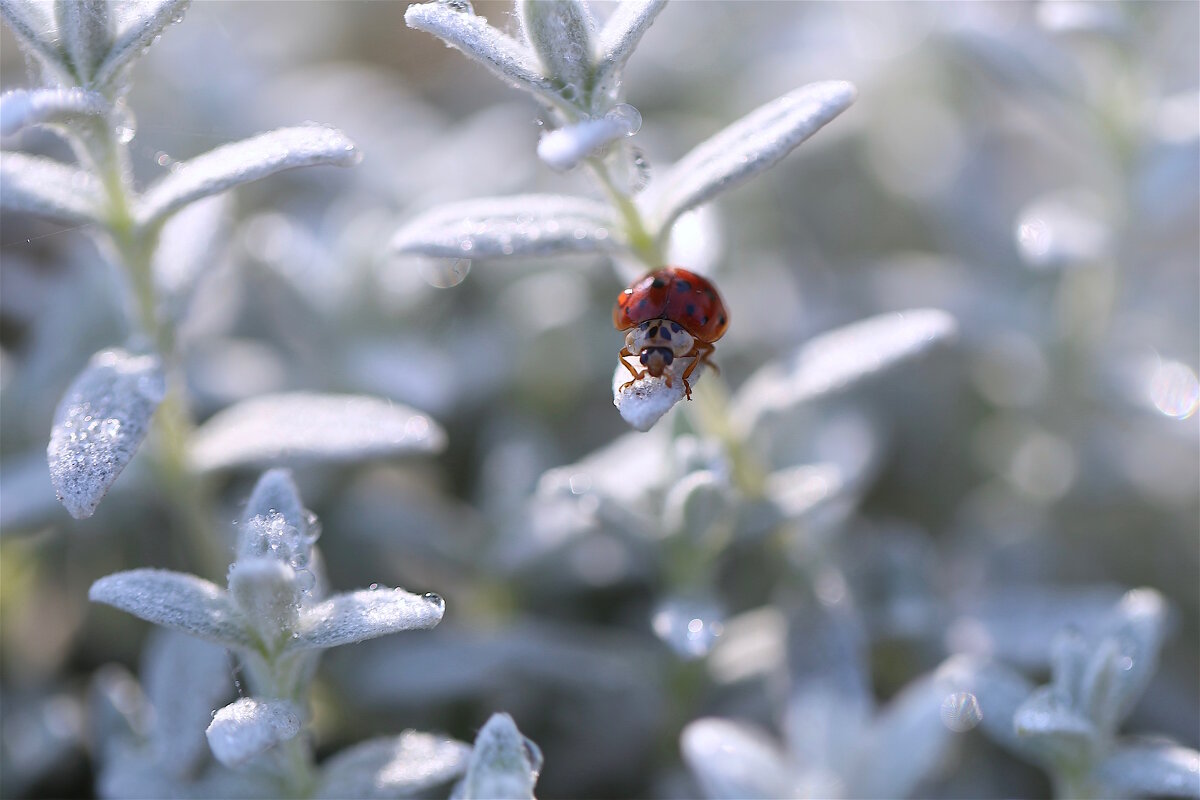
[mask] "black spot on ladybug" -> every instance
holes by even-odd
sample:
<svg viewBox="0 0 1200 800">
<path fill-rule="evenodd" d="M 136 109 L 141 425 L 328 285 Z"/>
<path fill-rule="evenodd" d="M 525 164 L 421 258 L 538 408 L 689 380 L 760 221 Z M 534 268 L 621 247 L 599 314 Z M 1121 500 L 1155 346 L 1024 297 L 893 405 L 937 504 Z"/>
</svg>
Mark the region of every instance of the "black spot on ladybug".
<svg viewBox="0 0 1200 800">
<path fill-rule="evenodd" d="M 678 280 L 675 282 L 674 289 L 677 291 L 682 291 L 686 292 L 692 290 L 692 286 L 689 281 L 683 280 Z"/>
<path fill-rule="evenodd" d="M 661 335 L 663 339 L 667 341 L 671 341 L 671 333 L 665 327 L 661 329 Z M 656 335 L 658 335 L 658 329 L 656 328 Z"/>
<path fill-rule="evenodd" d="M 651 284 L 651 288 L 657 289 L 661 289 L 666 285 L 664 280 L 660 278 L 655 278 Z"/>
<path fill-rule="evenodd" d="M 685 308 L 685 314 L 689 316 L 693 316 L 696 312 L 696 307 L 692 304 L 688 304 Z"/>
<path fill-rule="evenodd" d="M 655 327 L 651 328 L 648 332 L 649 337 L 654 338 L 658 336 L 659 330 L 659 326 L 656 325 Z"/>
<path fill-rule="evenodd" d="M 642 309 L 648 306 L 648 301 L 646 298 L 642 298 L 637 304 L 637 308 Z"/>
<path fill-rule="evenodd" d="M 680 326 L 676 323 L 672 321 L 671 326 L 671 331 L 678 334 L 681 330 Z"/>
<path fill-rule="evenodd" d="M 725 315 L 721 315 L 718 320 L 718 324 L 721 325 L 725 325 L 726 323 L 726 317 Z"/>
<path fill-rule="evenodd" d="M 710 300 L 715 301 L 716 297 L 715 293 L 710 287 L 705 287 L 702 291 Z"/>
<path fill-rule="evenodd" d="M 701 321 L 701 325 L 707 325 L 708 321 L 709 321 L 709 317 L 707 315 L 703 317 Z"/>
</svg>

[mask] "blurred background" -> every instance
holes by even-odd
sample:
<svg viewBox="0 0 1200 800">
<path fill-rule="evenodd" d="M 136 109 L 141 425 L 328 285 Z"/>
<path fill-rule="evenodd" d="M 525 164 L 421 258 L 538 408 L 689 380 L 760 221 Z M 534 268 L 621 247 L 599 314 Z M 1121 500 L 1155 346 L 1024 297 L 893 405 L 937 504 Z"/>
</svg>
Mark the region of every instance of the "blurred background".
<svg viewBox="0 0 1200 800">
<path fill-rule="evenodd" d="M 611 328 L 610 306 L 625 282 L 604 257 L 429 264 L 388 256 L 390 234 L 413 216 L 447 200 L 535 191 L 593 194 L 584 174 L 553 174 L 536 160 L 540 109 L 434 38 L 406 28 L 403 2 L 197 2 L 137 66 L 128 105 L 136 117 L 135 172 L 143 185 L 178 161 L 257 132 L 310 120 L 339 126 L 365 154 L 360 167 L 289 172 L 237 192 L 189 318 L 184 343 L 193 410 L 199 421 L 239 399 L 285 389 L 381 394 L 425 411 L 447 428 L 450 447 L 436 459 L 297 471 L 304 499 L 323 521 L 322 548 L 334 588 L 390 584 L 444 595 L 448 614 L 439 628 L 341 649 L 323 659 L 314 705 L 318 752 L 412 726 L 469 740 L 492 711 L 507 710 L 545 752 L 541 797 L 695 796 L 677 751 L 681 725 L 705 714 L 751 719 L 772 731 L 785 634 L 769 623 L 734 648 L 738 624 L 788 615 L 790 597 L 837 570 L 868 630 L 872 690 L 881 701 L 953 652 L 987 652 L 1044 683 L 1050 637 L 1067 621 L 1086 625 L 1131 587 L 1154 586 L 1172 605 L 1172 629 L 1156 678 L 1125 727 L 1200 746 L 1200 431 L 1196 418 L 1200 353 L 1200 6 L 1194 3 L 892 3 L 674 2 L 661 14 L 628 64 L 623 92 L 644 118 L 636 140 L 654 176 L 696 144 L 762 103 L 812 80 L 847 79 L 859 86 L 858 102 L 775 169 L 691 218 L 676 245 L 720 284 L 733 320 L 715 355 L 728 388 L 825 330 L 882 312 L 935 306 L 959 320 L 958 341 L 850 395 L 805 410 L 781 434 L 779 466 L 817 462 L 856 465 L 856 478 L 835 515 L 754 536 L 735 534 L 705 563 L 704 593 L 727 636 L 695 661 L 651 622 L 681 590 L 675 576 L 690 556 L 663 524 L 671 483 L 713 446 L 679 409 L 650 434 L 630 434 L 611 404 L 610 379 L 622 336 Z M 84 700 L 92 674 L 114 661 L 136 671 L 149 626 L 85 600 L 92 580 L 118 570 L 152 565 L 193 571 L 142 453 L 92 519 L 74 522 L 54 500 L 44 455 L 54 405 L 91 353 L 126 336 L 113 275 L 86 234 L 8 213 L 0 223 L 0 684 L 4 796 L 89 796 L 94 781 Z M 964 736 L 925 796 L 1045 796 L 1047 780 L 977 735 Z M 232 524 L 256 476 L 222 476 L 212 530 L 231 551 Z M 29 85 L 23 57 L 6 29 L 0 39 L 3 90 Z M 53 136 L 33 132 L 6 146 L 68 158 Z M 502 28 L 513 22 L 509 3 L 475 2 L 475 11 Z"/>
</svg>

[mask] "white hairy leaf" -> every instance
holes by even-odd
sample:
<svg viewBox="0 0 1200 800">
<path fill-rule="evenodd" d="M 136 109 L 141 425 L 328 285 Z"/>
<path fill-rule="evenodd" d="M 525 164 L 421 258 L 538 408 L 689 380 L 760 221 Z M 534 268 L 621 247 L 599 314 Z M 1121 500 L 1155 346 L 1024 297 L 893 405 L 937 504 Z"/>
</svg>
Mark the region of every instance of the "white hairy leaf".
<svg viewBox="0 0 1200 800">
<path fill-rule="evenodd" d="M 625 64 L 645 33 L 666 4 L 666 0 L 625 0 L 617 6 L 600 31 L 594 78 L 597 86 L 602 90 L 610 90 L 619 82 L 620 74 Z"/>
<path fill-rule="evenodd" d="M 1098 732 L 1092 722 L 1064 696 L 1052 686 L 1045 686 L 1034 691 L 1017 709 L 1013 717 L 1013 725 L 1018 737 L 1028 742 L 1030 747 L 1036 750 L 1043 761 L 1047 760 L 1058 765 L 1077 765 L 1086 762 L 1097 742 Z"/>
<path fill-rule="evenodd" d="M 44 88 L 31 90 L 20 89 L 7 92 L 0 97 L 0 136 L 9 136 L 27 127 L 42 124 L 64 124 L 78 119 L 98 116 L 107 113 L 110 107 L 105 97 L 97 93 L 77 88 Z"/>
<path fill-rule="evenodd" d="M 749 378 L 734 398 L 734 416 L 747 429 L 754 426 L 764 415 L 782 413 L 801 404 L 848 389 L 896 365 L 920 355 L 934 345 L 950 338 L 956 333 L 957 325 L 950 315 L 940 310 L 919 309 L 877 316 L 819 335 L 803 345 L 785 363 L 774 362 L 760 369 Z"/>
<path fill-rule="evenodd" d="M 747 724 L 718 718 L 702 718 L 689 723 L 681 735 L 681 752 L 705 796 L 713 800 L 744 800 L 750 798 L 774 798 L 795 796 L 792 776 L 781 750 L 765 733 Z"/>
<path fill-rule="evenodd" d="M 654 377 L 647 375 L 630 383 L 632 375 L 625 367 L 618 365 L 614 372 L 612 384 L 614 403 L 622 417 L 631 427 L 644 432 L 649 430 L 676 404 L 685 398 L 686 393 L 682 379 L 682 372 L 690 363 L 691 359 L 681 359 L 674 362 L 675 368 L 671 369 L 672 379 L 669 386 L 664 377 Z M 688 382 L 694 387 L 707 367 L 700 365 L 689 375 Z"/>
<path fill-rule="evenodd" d="M 224 145 L 180 164 L 148 189 L 138 203 L 136 215 L 139 224 L 148 227 L 162 222 L 166 217 L 192 202 L 289 169 L 318 165 L 350 166 L 358 162 L 359 155 L 352 141 L 335 128 L 319 125 L 305 125 L 297 127 L 279 129 L 241 141 Z"/>
<path fill-rule="evenodd" d="M 511 256 L 536 256 L 607 251 L 617 249 L 616 223 L 610 208 L 603 203 L 579 197 L 551 195 L 519 195 L 514 197 L 483 198 L 444 205 L 423 214 L 411 221 L 395 234 L 391 246 L 397 252 L 445 258 L 491 258 Z"/>
<path fill-rule="evenodd" d="M 418 595 L 399 589 L 380 588 L 335 595 L 322 602 L 301 610 L 298 629 L 299 639 L 292 640 L 290 646 L 300 648 L 329 648 L 358 642 L 407 630 L 431 629 L 439 623 L 444 613 L 444 601 L 435 594 Z"/>
<path fill-rule="evenodd" d="M 102 218 L 103 196 L 99 181 L 87 172 L 46 158 L 8 151 L 0 153 L 0 209 L 32 214 L 65 224 L 78 225 L 100 222 Z"/>
<path fill-rule="evenodd" d="M 358 798 L 380 800 L 426 794 L 432 789 L 460 776 L 466 768 L 472 748 L 464 743 L 442 736 L 409 730 L 397 736 L 370 740 L 343 750 L 324 763 L 314 796 L 323 800 L 338 800 L 342 798 Z"/>
<path fill-rule="evenodd" d="M 541 136 L 537 148 L 538 157 L 548 166 L 558 171 L 564 171 L 574 168 L 584 159 L 600 149 L 628 135 L 629 125 L 618 118 L 606 116 L 569 125 L 547 132 Z"/>
<path fill-rule="evenodd" d="M 132 458 L 149 431 L 152 417 L 165 394 L 165 379 L 159 359 L 152 355 L 133 355 L 122 350 L 107 350 L 94 355 L 85 369 L 71 384 L 56 410 L 47 453 L 51 479 L 60 500 L 74 517 L 82 519 L 91 516 L 102 498 Z"/>
<path fill-rule="evenodd" d="M 302 728 L 303 713 L 295 703 L 280 699 L 266 701 L 243 697 L 218 711 L 207 728 L 206 735 L 214 756 L 227 767 L 237 767 L 264 753 L 279 744 L 295 737 Z"/>
<path fill-rule="evenodd" d="M 283 469 L 273 469 L 264 473 L 259 479 L 247 503 L 243 514 L 242 525 L 249 526 L 256 517 L 268 519 L 276 515 L 281 516 L 287 525 L 294 529 L 297 535 L 302 537 L 307 534 L 308 524 L 308 516 L 290 472 Z"/>
<path fill-rule="evenodd" d="M 268 466 L 284 463 L 350 462 L 440 451 L 445 445 L 445 432 L 427 416 L 401 404 L 367 396 L 288 393 L 255 397 L 219 412 L 196 431 L 192 440 L 191 459 L 197 469 L 204 471 L 235 467 Z"/>
<path fill-rule="evenodd" d="M 477 734 L 465 778 L 456 788 L 453 796 L 462 800 L 531 800 L 542 763 L 541 753 L 534 743 L 521 734 L 510 715 L 496 712 Z"/>
<path fill-rule="evenodd" d="M 97 580 L 89 591 L 89 600 L 115 607 L 149 622 L 186 633 L 230 647 L 250 647 L 253 641 L 225 589 L 192 575 L 158 569 L 138 569 L 113 574 Z"/>
<path fill-rule="evenodd" d="M 279 559 L 269 557 L 239 558 L 229 569 L 229 592 L 243 616 L 255 629 L 261 642 L 268 652 L 276 652 L 291 636 L 298 626 L 300 611 L 301 588 L 298 584 L 295 569 Z"/>
<path fill-rule="evenodd" d="M 131 7 L 135 12 L 123 23 L 105 57 L 96 69 L 94 83 L 98 86 L 107 86 L 119 79 L 123 69 L 142 55 L 170 24 L 180 21 L 189 5 L 191 0 L 152 0 Z"/>
<path fill-rule="evenodd" d="M 675 220 L 684 212 L 709 201 L 718 194 L 770 168 L 850 105 L 856 96 L 854 85 L 841 81 L 828 81 L 805 86 L 766 104 L 731 125 L 696 147 L 675 164 L 663 178 L 655 219 L 660 233 L 666 234 Z"/>
<path fill-rule="evenodd" d="M 67 54 L 58 46 L 58 42 L 49 32 L 54 30 L 54 25 L 49 13 L 53 9 L 49 3 L 26 2 L 19 0 L 0 0 L 0 13 L 19 43 L 26 52 L 32 54 L 51 76 L 65 82 L 70 79 L 71 71 Z"/>
<path fill-rule="evenodd" d="M 1097 766 L 1094 773 L 1103 787 L 1115 797 L 1169 797 L 1200 798 L 1200 752 L 1165 741 L 1157 740 L 1128 740 L 1117 744 Z"/>
<path fill-rule="evenodd" d="M 406 23 L 411 28 L 431 33 L 485 67 L 495 75 L 513 87 L 525 90 L 553 103 L 562 102 L 553 83 L 540 73 L 533 53 L 506 34 L 488 24 L 487 20 L 467 10 L 459 11 L 450 3 L 429 2 L 409 6 L 405 14 Z"/>
<path fill-rule="evenodd" d="M 110 17 L 108 0 L 56 0 L 54 6 L 59 38 L 74 66 L 76 75 L 82 85 L 90 85 L 94 70 L 110 49 L 112 42 L 112 21 Z"/>
<path fill-rule="evenodd" d="M 594 22 L 586 5 L 578 0 L 518 0 L 516 5 L 523 32 L 542 64 L 542 73 L 553 80 L 560 88 L 560 94 L 569 102 L 579 105 L 585 91 L 591 84 Z"/>
</svg>

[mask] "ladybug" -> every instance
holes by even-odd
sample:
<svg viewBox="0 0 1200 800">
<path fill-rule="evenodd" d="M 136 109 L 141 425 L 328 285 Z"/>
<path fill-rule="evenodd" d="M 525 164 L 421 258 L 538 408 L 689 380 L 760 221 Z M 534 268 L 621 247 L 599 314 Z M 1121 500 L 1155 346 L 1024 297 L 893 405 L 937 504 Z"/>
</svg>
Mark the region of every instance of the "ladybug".
<svg viewBox="0 0 1200 800">
<path fill-rule="evenodd" d="M 723 336 L 728 327 L 729 313 L 714 286 L 708 279 L 682 268 L 667 266 L 650 273 L 636 280 L 619 295 L 613 310 L 614 327 L 626 333 L 625 346 L 619 353 L 620 362 L 629 370 L 633 379 L 620 387 L 620 392 L 648 374 L 653 377 L 666 376 L 666 384 L 670 387 L 672 378 L 666 371 L 677 358 L 693 358 L 681 376 L 688 400 L 691 394 L 688 378 L 698 364 L 707 362 L 714 349 L 713 343 Z M 639 372 L 625 359 L 636 355 L 644 369 Z"/>
</svg>

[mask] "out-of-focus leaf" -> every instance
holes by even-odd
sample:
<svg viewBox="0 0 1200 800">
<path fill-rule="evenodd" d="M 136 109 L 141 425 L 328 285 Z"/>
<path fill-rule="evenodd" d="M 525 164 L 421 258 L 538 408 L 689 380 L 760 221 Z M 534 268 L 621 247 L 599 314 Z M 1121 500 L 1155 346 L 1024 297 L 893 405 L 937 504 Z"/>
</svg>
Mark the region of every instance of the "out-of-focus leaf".
<svg viewBox="0 0 1200 800">
<path fill-rule="evenodd" d="M 597 87 L 601 90 L 608 90 L 616 85 L 623 67 L 645 33 L 666 4 L 666 0 L 627 0 L 619 4 L 605 23 L 599 35 L 595 80 Z"/>
<path fill-rule="evenodd" d="M 940 710 L 944 695 L 931 679 L 921 679 L 903 689 L 879 715 L 859 746 L 854 766 L 846 777 L 849 797 L 909 797 L 923 779 L 931 775 L 942 761 L 950 741 L 950 733 L 942 723 Z"/>
<path fill-rule="evenodd" d="M 103 95 L 77 88 L 59 88 L 20 89 L 7 92 L 0 96 L 0 136 L 9 136 L 29 126 L 43 124 L 69 123 L 73 120 L 104 115 L 109 109 L 109 104 Z"/>
<path fill-rule="evenodd" d="M 1064 697 L 1051 686 L 1046 686 L 1035 691 L 1015 712 L 1013 722 L 1017 735 L 1040 753 L 1043 760 L 1048 759 L 1058 767 L 1071 766 L 1077 767 L 1086 763 L 1097 741 L 1097 732 L 1093 723 L 1070 704 L 1070 698 Z"/>
<path fill-rule="evenodd" d="M 757 109 L 699 145 L 682 158 L 664 177 L 655 217 L 659 231 L 665 234 L 681 214 L 710 200 L 718 194 L 768 169 L 848 107 L 855 99 L 856 91 L 853 85 L 842 81 L 827 81 L 802 87 Z"/>
<path fill-rule="evenodd" d="M 393 238 L 391 246 L 397 252 L 445 258 L 494 258 L 512 256 L 545 256 L 566 253 L 604 252 L 618 248 L 620 244 L 616 223 L 609 207 L 602 203 L 578 197 L 551 195 L 521 195 L 512 197 L 475 199 L 441 206 L 423 214 L 406 224 Z"/>
<path fill-rule="evenodd" d="M 495 713 L 477 734 L 465 778 L 456 788 L 452 796 L 461 800 L 530 800 L 542 765 L 541 752 L 534 743 L 521 734 L 511 716 L 504 713 Z"/>
<path fill-rule="evenodd" d="M 350 644 L 402 631 L 431 629 L 439 623 L 445 611 L 444 601 L 435 594 L 418 595 L 399 589 L 378 588 L 336 595 L 323 602 L 302 610 L 298 630 L 299 638 L 291 641 L 290 646 L 296 648 L 327 648 Z"/>
<path fill-rule="evenodd" d="M 1200 798 L 1200 752 L 1165 741 L 1149 740 L 1127 740 L 1117 744 L 1096 767 L 1093 774 L 1105 791 L 1110 791 L 1112 796 L 1147 797 L 1173 797 Z"/>
<path fill-rule="evenodd" d="M 442 429 L 428 417 L 403 405 L 365 396 L 291 393 L 256 397 L 223 410 L 200 427 L 193 436 L 191 458 L 197 469 L 204 471 L 235 467 L 266 466 L 282 463 L 349 462 L 440 451 L 445 445 L 445 435 Z"/>
<path fill-rule="evenodd" d="M 106 86 L 118 79 L 124 68 L 142 55 L 158 38 L 170 24 L 180 21 L 190 4 L 190 0 L 152 0 L 147 3 L 139 3 L 134 14 L 122 24 L 109 50 L 96 70 L 94 82 L 97 86 Z"/>
<path fill-rule="evenodd" d="M 1031 742 L 1018 736 L 1014 727 L 1014 716 L 1021 704 L 1029 698 L 1035 688 L 1023 676 L 1001 665 L 973 656 L 960 655 L 951 658 L 938 669 L 935 678 L 947 694 L 955 692 L 968 692 L 976 696 L 981 714 L 980 725 L 993 740 L 1015 753 L 1044 764 L 1045 760 Z"/>
<path fill-rule="evenodd" d="M 213 754 L 223 764 L 230 767 L 238 767 L 279 744 L 296 736 L 301 731 L 303 714 L 299 707 L 287 700 L 262 701 L 248 697 L 243 697 L 218 711 L 207 728 L 206 735 Z"/>
<path fill-rule="evenodd" d="M 778 746 L 759 730 L 746 724 L 718 718 L 703 718 L 689 723 L 681 735 L 682 755 L 698 782 L 705 796 L 713 800 L 749 800 L 756 797 L 765 800 L 794 796 L 793 778 Z"/>
<path fill-rule="evenodd" d="M 542 75 L 534 63 L 534 53 L 472 12 L 457 10 L 453 4 L 431 2 L 409 6 L 405 14 L 405 21 L 409 27 L 431 33 L 485 67 L 510 86 L 528 91 L 552 103 L 561 101 L 554 83 Z"/>
<path fill-rule="evenodd" d="M 54 5 L 59 38 L 75 68 L 75 74 L 83 85 L 90 85 L 94 70 L 112 46 L 112 24 L 108 0 L 58 0 Z"/>
<path fill-rule="evenodd" d="M 224 145 L 180 164 L 146 191 L 137 206 L 136 217 L 140 226 L 149 227 L 161 223 L 169 216 L 190 203 L 269 176 L 284 170 L 317 165 L 349 166 L 358 162 L 359 155 L 352 141 L 335 128 L 321 125 L 306 125 L 298 127 L 282 128 L 241 141 Z"/>
<path fill-rule="evenodd" d="M 253 641 L 226 591 L 213 583 L 188 574 L 156 569 L 139 569 L 112 574 L 97 580 L 89 591 L 89 600 L 113 606 L 149 622 L 186 633 L 230 647 L 250 647 Z"/>
<path fill-rule="evenodd" d="M 848 389 L 867 379 L 923 353 L 935 344 L 950 338 L 956 333 L 957 326 L 950 314 L 934 309 L 919 309 L 873 317 L 820 335 L 805 344 L 785 363 L 770 363 L 749 378 L 734 398 L 733 416 L 744 429 L 751 430 L 765 415 L 783 413 L 801 404 Z"/>
<path fill-rule="evenodd" d="M 68 79 L 71 73 L 66 53 L 58 47 L 57 41 L 45 33 L 54 29 L 54 25 L 47 12 L 52 8 L 49 3 L 22 2 L 21 0 L 0 0 L 0 13 L 24 50 L 32 55 L 57 78 Z"/>
<path fill-rule="evenodd" d="M 326 800 L 338 800 L 342 798 L 364 798 L 378 799 L 406 797 L 426 792 L 461 775 L 466 768 L 471 749 L 467 744 L 441 736 L 409 730 L 398 736 L 370 740 L 341 751 L 324 763 L 314 796 Z"/>
<path fill-rule="evenodd" d="M 17 528 L 36 524 L 60 512 L 52 485 L 48 482 L 45 455 L 41 452 L 32 452 L 21 455 L 9 457 L 0 463 L 0 531 L 10 532 Z"/>
<path fill-rule="evenodd" d="M 152 416 L 165 395 L 165 378 L 158 357 L 150 355 L 137 356 L 121 350 L 110 350 L 95 354 L 85 369 L 72 383 L 57 408 L 47 452 L 51 480 L 60 499 L 72 516 L 82 519 L 91 516 L 102 498 L 133 457 L 149 430 Z"/>
<path fill-rule="evenodd" d="M 581 94 L 591 86 L 593 21 L 588 7 L 578 0 L 517 0 L 516 7 L 524 34 L 541 61 L 543 74 L 562 86 L 561 92 L 567 101 L 576 103 L 585 99 Z"/>
<path fill-rule="evenodd" d="M 231 203 L 230 196 L 225 194 L 203 199 L 189 205 L 171 218 L 163 225 L 153 260 L 152 269 L 160 303 L 165 306 L 166 315 L 178 324 L 185 319 L 195 287 L 205 271 L 214 268 L 228 226 Z"/>
<path fill-rule="evenodd" d="M 1123 720 L 1133 708 L 1157 670 L 1158 657 L 1164 636 L 1168 612 L 1167 604 L 1161 593 L 1149 588 L 1139 588 L 1126 593 L 1116 608 L 1109 633 L 1117 640 L 1121 658 L 1117 661 L 1115 721 Z"/>
<path fill-rule="evenodd" d="M 102 221 L 103 195 L 98 181 L 91 175 L 79 169 L 45 158 L 14 152 L 2 152 L 0 156 L 0 209 L 31 214 L 69 225 L 85 225 Z"/>
</svg>

